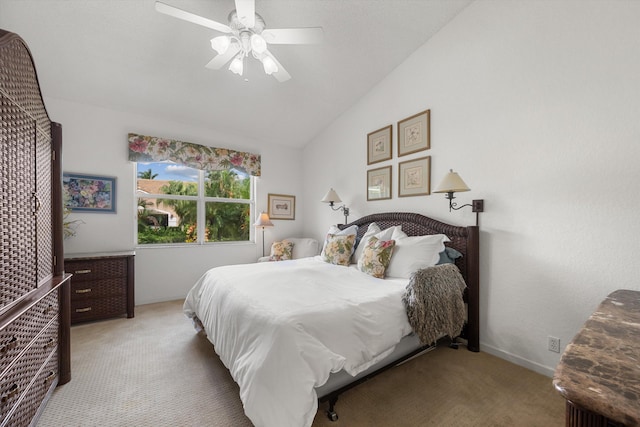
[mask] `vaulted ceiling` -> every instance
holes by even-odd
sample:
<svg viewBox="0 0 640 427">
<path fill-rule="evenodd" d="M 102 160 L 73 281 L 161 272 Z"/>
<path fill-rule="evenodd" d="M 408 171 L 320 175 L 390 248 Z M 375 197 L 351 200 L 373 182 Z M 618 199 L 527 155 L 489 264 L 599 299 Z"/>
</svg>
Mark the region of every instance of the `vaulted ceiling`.
<svg viewBox="0 0 640 427">
<path fill-rule="evenodd" d="M 324 42 L 319 45 L 271 45 L 270 50 L 293 77 L 284 84 L 264 74 L 260 63 L 250 58 L 245 64 L 245 73 L 241 78 L 224 68 L 215 72 L 204 67 L 217 53 L 211 49 L 210 39 L 221 33 L 158 13 L 152 0 L 0 0 L 0 28 L 17 33 L 27 42 L 34 57 L 44 96 L 157 117 L 208 128 L 246 139 L 302 147 L 350 107 L 469 4 L 473 0 L 256 0 L 256 11 L 264 18 L 267 28 L 324 27 Z M 229 12 L 235 8 L 233 0 L 162 0 L 168 4 L 226 24 Z"/>
</svg>

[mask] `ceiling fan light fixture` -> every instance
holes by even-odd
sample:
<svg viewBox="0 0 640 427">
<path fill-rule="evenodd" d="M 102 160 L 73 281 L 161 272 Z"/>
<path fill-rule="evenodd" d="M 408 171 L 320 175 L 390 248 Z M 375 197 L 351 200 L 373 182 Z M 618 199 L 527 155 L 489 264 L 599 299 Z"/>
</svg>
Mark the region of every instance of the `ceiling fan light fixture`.
<svg viewBox="0 0 640 427">
<path fill-rule="evenodd" d="M 275 61 L 269 56 L 265 56 L 262 60 L 263 65 L 265 73 L 268 75 L 270 75 L 278 71 L 278 67 Z"/>
<path fill-rule="evenodd" d="M 211 47 L 219 54 L 224 54 L 230 46 L 231 42 L 230 38 L 227 36 L 219 36 L 212 39 L 211 40 Z"/>
<path fill-rule="evenodd" d="M 229 70 L 235 74 L 237 74 L 241 76 L 243 75 L 243 58 L 242 53 L 234 58 L 229 67 Z"/>
<path fill-rule="evenodd" d="M 265 40 L 261 35 L 257 34 L 253 34 L 251 37 L 251 49 L 257 53 L 260 54 L 264 53 L 267 49 L 267 44 Z"/>
<path fill-rule="evenodd" d="M 267 75 L 273 75 L 280 84 L 292 78 L 287 71 L 269 51 L 268 46 L 272 44 L 316 44 L 321 42 L 323 37 L 322 27 L 267 29 L 264 20 L 255 10 L 255 0 L 234 0 L 237 10 L 232 10 L 227 17 L 228 25 L 204 17 L 164 3 L 163 0 L 155 0 L 155 7 L 157 12 L 186 21 L 224 34 L 210 39 L 212 49 L 217 52 L 216 56 L 207 63 L 205 67 L 214 70 L 222 69 L 227 63 L 229 70 L 235 74 L 242 76 L 244 69 L 244 58 L 250 55 L 263 63 L 264 70 Z"/>
</svg>

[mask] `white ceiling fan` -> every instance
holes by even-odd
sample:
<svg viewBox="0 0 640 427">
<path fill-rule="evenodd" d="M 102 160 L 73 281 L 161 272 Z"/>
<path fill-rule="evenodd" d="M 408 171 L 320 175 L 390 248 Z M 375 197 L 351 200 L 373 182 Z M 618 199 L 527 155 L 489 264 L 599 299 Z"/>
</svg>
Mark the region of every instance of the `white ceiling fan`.
<svg viewBox="0 0 640 427">
<path fill-rule="evenodd" d="M 204 66 L 211 69 L 218 70 L 230 61 L 229 71 L 242 76 L 244 68 L 244 59 L 250 54 L 256 59 L 262 62 L 266 74 L 273 75 L 280 83 L 289 80 L 291 76 L 278 61 L 268 49 L 268 44 L 317 44 L 322 42 L 323 36 L 322 27 L 275 29 L 267 29 L 263 18 L 255 12 L 255 0 L 235 0 L 236 9 L 231 12 L 228 17 L 228 25 L 217 22 L 161 2 L 156 0 L 155 7 L 158 12 L 212 29 L 225 34 L 211 39 L 212 48 L 219 54 Z"/>
</svg>

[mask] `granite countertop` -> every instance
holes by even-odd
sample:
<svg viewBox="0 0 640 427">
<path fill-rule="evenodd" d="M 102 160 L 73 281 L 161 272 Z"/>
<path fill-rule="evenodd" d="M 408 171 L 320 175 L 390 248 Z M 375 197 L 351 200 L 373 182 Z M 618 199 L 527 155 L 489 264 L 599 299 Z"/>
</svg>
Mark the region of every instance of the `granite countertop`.
<svg viewBox="0 0 640 427">
<path fill-rule="evenodd" d="M 565 350 L 555 371 L 553 382 L 556 389 L 568 400 L 586 409 L 628 426 L 640 426 L 640 292 L 631 290 L 617 290 L 608 296 L 586 322 L 584 326 Z"/>
</svg>

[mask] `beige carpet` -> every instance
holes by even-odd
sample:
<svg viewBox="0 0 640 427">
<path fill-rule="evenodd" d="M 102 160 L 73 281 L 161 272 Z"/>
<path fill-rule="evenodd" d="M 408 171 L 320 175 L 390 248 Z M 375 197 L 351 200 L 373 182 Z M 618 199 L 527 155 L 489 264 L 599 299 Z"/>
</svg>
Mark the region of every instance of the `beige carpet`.
<svg viewBox="0 0 640 427">
<path fill-rule="evenodd" d="M 238 395 L 238 388 L 206 339 L 196 334 L 181 311 L 182 301 L 137 306 L 135 319 L 115 319 L 72 327 L 72 382 L 58 387 L 38 423 L 38 427 L 123 426 L 252 426 L 244 414 Z M 395 368 L 341 395 L 336 408 L 340 418 L 332 423 L 325 417 L 326 403 L 321 406 L 314 422 L 313 427 L 408 426 L 562 426 L 564 422 L 564 401 L 551 385 L 552 380 L 484 353 L 472 353 L 463 348 L 456 350 L 442 347 Z"/>
</svg>

